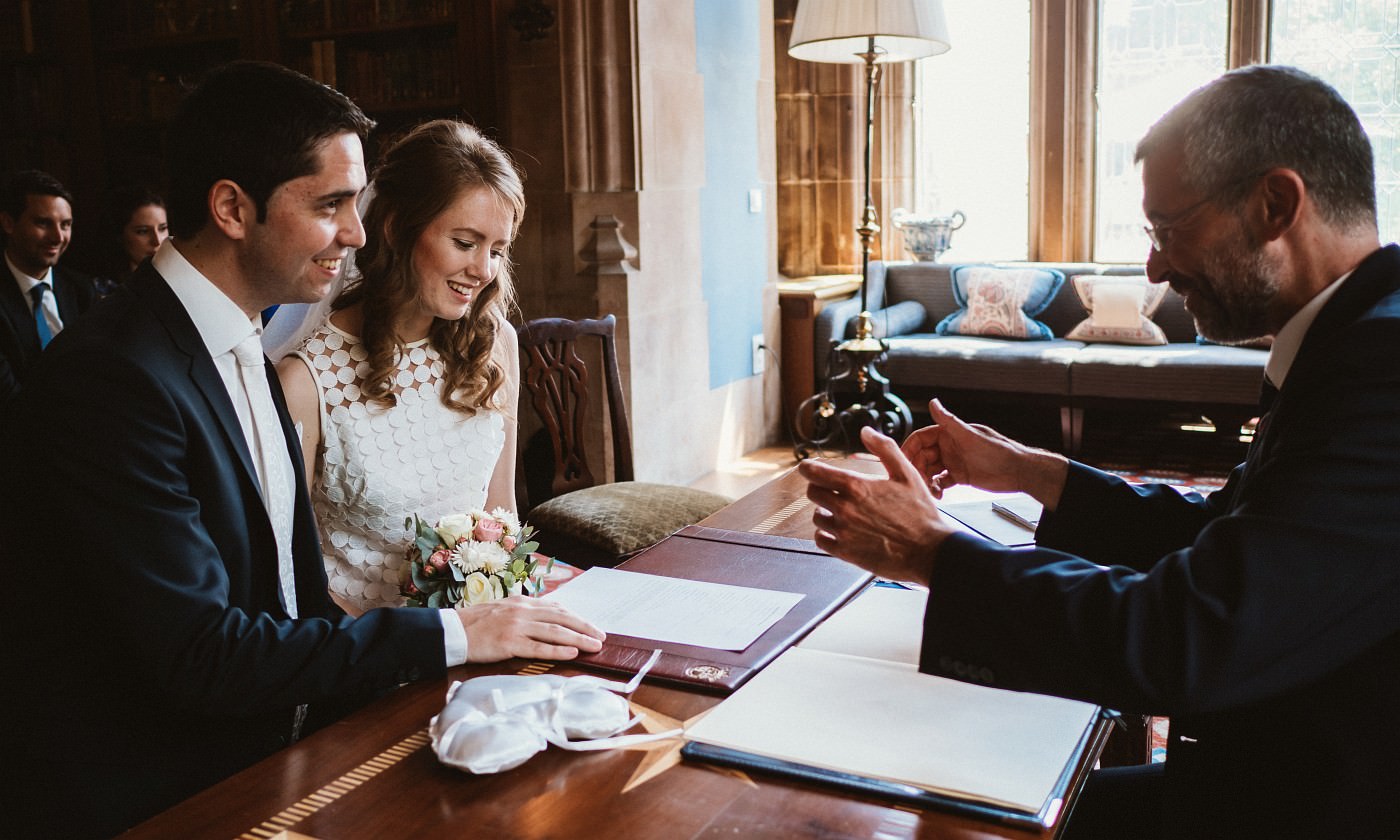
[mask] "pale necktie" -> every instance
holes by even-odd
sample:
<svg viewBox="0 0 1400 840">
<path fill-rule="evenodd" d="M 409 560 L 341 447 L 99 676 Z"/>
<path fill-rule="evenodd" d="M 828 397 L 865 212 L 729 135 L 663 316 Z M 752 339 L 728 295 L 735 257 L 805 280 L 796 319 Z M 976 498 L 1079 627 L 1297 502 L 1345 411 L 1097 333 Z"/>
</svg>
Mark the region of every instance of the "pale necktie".
<svg viewBox="0 0 1400 840">
<path fill-rule="evenodd" d="M 279 577 L 288 612 L 293 619 L 297 617 L 296 595 L 291 550 L 293 495 L 293 478 L 284 435 L 273 404 L 259 334 L 253 333 L 233 349 L 239 364 L 239 372 L 251 411 L 256 441 L 250 441 L 250 448 L 262 483 L 263 497 L 276 537 Z"/>
</svg>

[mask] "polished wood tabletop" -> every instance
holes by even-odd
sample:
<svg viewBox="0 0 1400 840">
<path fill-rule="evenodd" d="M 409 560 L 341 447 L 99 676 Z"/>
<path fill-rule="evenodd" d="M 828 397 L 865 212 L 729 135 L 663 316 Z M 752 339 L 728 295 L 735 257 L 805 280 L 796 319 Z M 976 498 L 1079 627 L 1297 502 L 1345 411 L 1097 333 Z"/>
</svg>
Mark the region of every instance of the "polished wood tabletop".
<svg viewBox="0 0 1400 840">
<path fill-rule="evenodd" d="M 1036 832 L 936 811 L 919 811 L 781 778 L 722 769 L 679 759 L 680 738 L 602 752 L 569 752 L 551 747 L 513 770 L 479 777 L 439 764 L 426 735 L 430 719 L 442 710 L 451 681 L 502 673 L 586 673 L 570 665 L 514 660 L 489 666 L 452 668 L 448 679 L 401 687 L 357 712 L 134 828 L 122 837 L 316 838 L 320 840 L 397 837 L 582 838 L 1026 838 L 1055 836 L 1055 831 Z M 810 538 L 811 518 L 800 479 L 789 473 L 705 520 L 704 525 Z M 633 707 L 648 716 L 645 726 L 655 732 L 681 725 L 712 708 L 720 697 L 645 683 L 632 695 Z"/>
</svg>

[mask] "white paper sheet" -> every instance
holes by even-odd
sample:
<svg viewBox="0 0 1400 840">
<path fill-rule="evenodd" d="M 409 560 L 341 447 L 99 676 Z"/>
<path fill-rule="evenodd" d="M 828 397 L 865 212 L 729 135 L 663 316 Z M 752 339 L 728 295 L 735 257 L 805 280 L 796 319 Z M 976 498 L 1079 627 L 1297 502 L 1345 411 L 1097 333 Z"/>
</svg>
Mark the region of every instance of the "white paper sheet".
<svg viewBox="0 0 1400 840">
<path fill-rule="evenodd" d="M 923 634 L 923 619 L 928 596 L 927 591 L 877 585 L 866 589 L 816 627 L 799 643 L 800 647 L 882 660 L 917 668 Z"/>
<path fill-rule="evenodd" d="M 997 504 L 1005 506 L 1032 522 L 1037 522 L 1041 514 L 1041 505 L 1025 493 L 1008 494 L 988 494 L 982 499 L 941 504 L 940 509 L 964 529 L 1010 547 L 1016 547 L 1034 544 L 1035 528 L 1027 528 L 996 512 L 992 507 Z"/>
<path fill-rule="evenodd" d="M 742 651 L 802 600 L 801 594 L 682 579 L 594 567 L 543 597 L 556 601 L 608 633 L 724 650 Z"/>
</svg>

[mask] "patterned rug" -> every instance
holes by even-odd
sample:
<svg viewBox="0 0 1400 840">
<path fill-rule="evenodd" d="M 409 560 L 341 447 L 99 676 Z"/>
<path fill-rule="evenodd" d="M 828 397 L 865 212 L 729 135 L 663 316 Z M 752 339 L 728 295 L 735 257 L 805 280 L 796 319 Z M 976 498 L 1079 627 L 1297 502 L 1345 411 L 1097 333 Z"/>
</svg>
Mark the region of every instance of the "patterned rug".
<svg viewBox="0 0 1400 840">
<path fill-rule="evenodd" d="M 1204 494 L 1221 488 L 1225 483 L 1228 476 L 1224 474 L 1202 474 L 1171 470 L 1148 470 L 1106 467 L 1099 468 L 1119 476 L 1132 483 L 1159 483 L 1171 485 L 1184 492 L 1192 491 Z"/>
</svg>

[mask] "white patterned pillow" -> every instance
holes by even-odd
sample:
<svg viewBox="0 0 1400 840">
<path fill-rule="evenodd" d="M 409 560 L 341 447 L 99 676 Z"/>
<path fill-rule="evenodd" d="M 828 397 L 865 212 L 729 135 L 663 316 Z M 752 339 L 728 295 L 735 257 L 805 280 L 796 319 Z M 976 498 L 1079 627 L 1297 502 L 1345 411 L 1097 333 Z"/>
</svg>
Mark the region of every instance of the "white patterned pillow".
<svg viewBox="0 0 1400 840">
<path fill-rule="evenodd" d="M 1072 286 L 1090 316 L 1077 325 L 1067 334 L 1066 338 L 1092 343 L 1113 343 L 1139 345 L 1160 345 L 1168 343 L 1164 331 L 1150 319 L 1164 298 L 1167 288 L 1166 283 L 1150 283 L 1146 276 L 1118 276 L 1080 275 L 1072 278 Z"/>
</svg>

